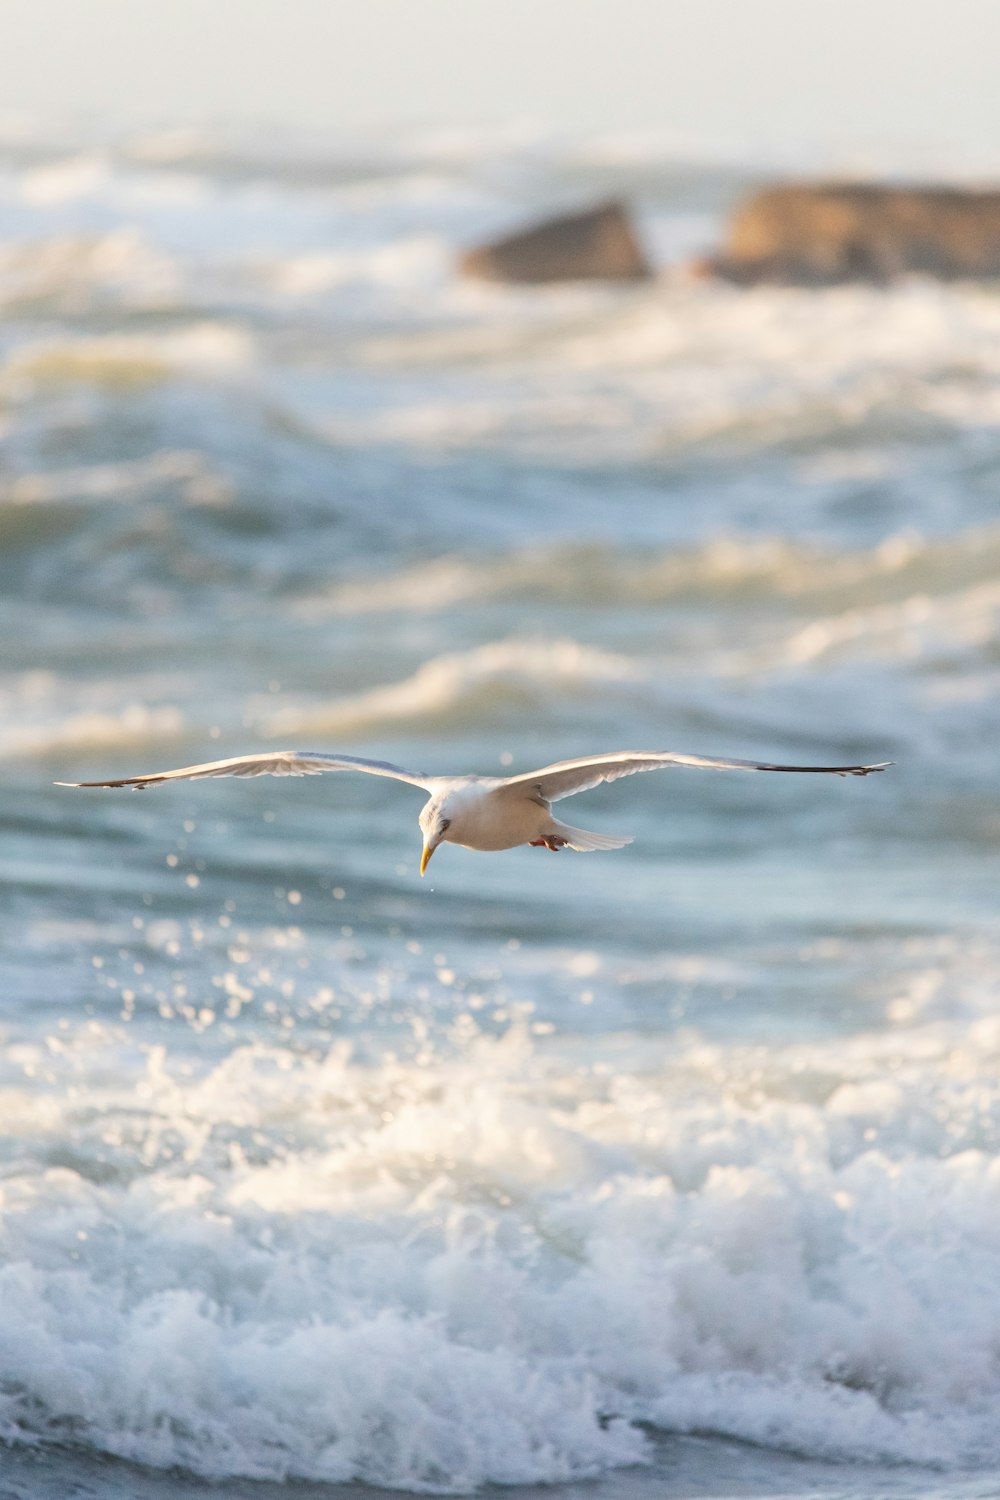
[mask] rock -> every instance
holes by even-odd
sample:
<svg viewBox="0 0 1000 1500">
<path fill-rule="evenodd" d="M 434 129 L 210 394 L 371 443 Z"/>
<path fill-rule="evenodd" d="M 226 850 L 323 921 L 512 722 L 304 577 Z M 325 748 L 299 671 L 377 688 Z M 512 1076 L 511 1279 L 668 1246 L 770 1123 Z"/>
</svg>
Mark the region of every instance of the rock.
<svg viewBox="0 0 1000 1500">
<path fill-rule="evenodd" d="M 615 200 L 583 211 L 551 218 L 509 236 L 466 252 L 459 260 L 459 269 L 467 276 L 506 282 L 539 283 L 579 280 L 633 281 L 649 277 L 652 273 L 633 228 L 625 205 Z"/>
<path fill-rule="evenodd" d="M 905 274 L 921 274 L 943 279 L 1000 277 L 1000 191 L 970 191 L 949 187 L 896 187 L 860 184 L 774 186 L 754 194 L 734 213 L 723 254 L 701 261 L 696 269 L 743 284 L 762 282 L 820 285 L 852 281 L 883 282 Z"/>
</svg>

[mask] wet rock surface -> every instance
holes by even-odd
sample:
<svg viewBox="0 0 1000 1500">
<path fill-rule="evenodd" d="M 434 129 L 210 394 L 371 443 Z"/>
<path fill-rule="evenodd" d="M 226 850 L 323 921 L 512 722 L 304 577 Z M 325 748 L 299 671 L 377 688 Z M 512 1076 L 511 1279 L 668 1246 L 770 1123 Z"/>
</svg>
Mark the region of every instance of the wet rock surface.
<svg viewBox="0 0 1000 1500">
<path fill-rule="evenodd" d="M 906 274 L 922 274 L 944 279 L 1000 277 L 1000 190 L 972 191 L 949 187 L 901 187 L 846 183 L 771 187 L 754 194 L 734 213 L 723 252 L 700 263 L 698 270 L 748 286 L 762 282 L 819 285 L 853 281 L 884 282 Z"/>
<path fill-rule="evenodd" d="M 595 207 L 547 219 L 527 228 L 464 253 L 458 265 L 465 276 L 504 282 L 543 283 L 576 280 L 598 280 L 627 281 L 647 279 L 652 273 L 633 226 L 627 207 L 620 201 L 610 201 Z"/>
</svg>

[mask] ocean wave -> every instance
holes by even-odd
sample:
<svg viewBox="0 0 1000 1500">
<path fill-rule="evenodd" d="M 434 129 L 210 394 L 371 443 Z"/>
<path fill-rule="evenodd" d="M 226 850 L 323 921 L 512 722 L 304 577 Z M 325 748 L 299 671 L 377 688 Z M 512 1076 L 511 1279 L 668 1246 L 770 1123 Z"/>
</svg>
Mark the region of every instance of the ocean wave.
<svg viewBox="0 0 1000 1500">
<path fill-rule="evenodd" d="M 831 662 L 872 663 L 902 662 L 911 667 L 947 662 L 957 654 L 966 669 L 982 666 L 984 657 L 991 661 L 1000 635 L 1000 583 L 990 582 L 936 597 L 917 593 L 897 601 L 847 609 L 838 614 L 814 618 L 807 623 L 727 654 L 720 670 L 742 676 Z"/>
<path fill-rule="evenodd" d="M 480 701 L 485 685 L 499 681 L 504 697 L 535 707 L 534 681 L 549 678 L 559 697 L 573 690 L 574 680 L 630 690 L 634 700 L 666 706 L 665 685 L 689 680 L 762 679 L 780 674 L 903 664 L 907 671 L 936 670 L 944 663 L 977 677 L 990 665 L 1000 636 L 1000 531 L 989 526 L 945 539 L 906 533 L 888 537 L 871 549 L 845 550 L 804 545 L 777 538 L 714 538 L 693 549 L 672 549 L 650 559 L 599 546 L 547 547 L 478 558 L 446 556 L 379 578 L 351 581 L 295 607 L 306 621 L 371 613 L 433 614 L 528 601 L 587 611 L 591 625 L 599 610 L 673 608 L 679 618 L 663 645 L 651 652 L 644 633 L 640 652 L 613 658 L 565 642 L 531 647 L 501 642 L 427 664 L 416 677 L 318 720 L 317 727 L 338 727 L 358 716 L 364 721 L 443 714 L 452 706 L 496 717 L 500 702 L 491 686 L 488 704 Z M 701 619 L 696 611 L 725 608 L 714 620 Z"/>
<path fill-rule="evenodd" d="M 600 454 L 602 460 L 724 461 L 739 453 L 779 450 L 802 461 L 804 479 L 823 483 L 816 459 L 849 444 L 894 473 L 910 447 L 923 448 L 969 433 L 994 432 L 1000 407 L 1000 303 L 986 288 L 909 282 L 888 289 L 840 288 L 821 292 L 767 288 L 748 291 L 665 278 L 649 287 L 621 290 L 567 286 L 539 291 L 520 288 L 453 289 L 454 314 L 429 331 L 418 323 L 386 335 L 374 329 L 358 358 L 398 377 L 421 371 L 420 395 L 331 422 L 329 431 L 341 441 L 399 441 L 446 447 L 505 444 L 540 451 Z"/>
<path fill-rule="evenodd" d="M 0 306 L 8 315 L 51 314 L 76 318 L 107 306 L 157 308 L 173 305 L 181 292 L 177 262 L 162 250 L 153 248 L 134 228 L 124 227 L 103 235 L 67 234 L 0 245 Z"/>
<path fill-rule="evenodd" d="M 20 195 L 29 203 L 47 206 L 92 195 L 106 189 L 111 176 L 112 164 L 107 153 L 95 150 L 78 153 L 59 159 L 47 161 L 24 172 L 20 180 Z"/>
<path fill-rule="evenodd" d="M 0 480 L 0 511 L 4 507 L 92 504 L 107 501 L 121 502 L 134 499 L 162 486 L 176 487 L 188 503 L 217 505 L 230 502 L 234 496 L 233 485 L 197 451 L 164 450 L 143 459 L 27 473 Z M 51 540 L 51 531 L 47 526 L 45 535 Z"/>
<path fill-rule="evenodd" d="M 355 249 L 314 251 L 256 263 L 253 274 L 274 292 L 288 299 L 306 299 L 333 292 L 369 288 L 373 293 L 393 291 L 397 294 L 436 291 L 449 283 L 453 251 L 441 237 L 425 232 Z"/>
<path fill-rule="evenodd" d="M 527 198 L 480 174 L 476 139 L 416 143 L 381 139 L 351 160 L 317 146 L 296 159 L 278 142 L 244 142 L 241 156 L 185 135 L 86 150 L 7 173 L 14 228 L 0 255 L 0 308 L 64 320 L 67 346 L 82 320 L 153 312 L 190 319 L 231 308 L 241 327 L 225 333 L 243 346 L 190 359 L 180 352 L 130 344 L 47 359 L 35 350 L 13 355 L 47 378 L 141 384 L 164 378 L 164 369 L 245 364 L 251 338 L 264 350 L 281 317 L 280 363 L 298 361 L 309 380 L 281 382 L 284 396 L 305 392 L 321 369 L 332 382 L 326 401 L 302 400 L 310 426 L 346 445 L 401 443 L 429 449 L 500 447 L 607 461 L 716 463 L 735 454 L 779 451 L 800 462 L 805 484 L 835 484 L 831 469 L 846 443 L 885 473 L 898 473 L 905 450 L 995 431 L 1000 407 L 1000 303 L 986 288 L 915 280 L 887 288 L 743 289 L 692 281 L 679 270 L 638 288 L 569 285 L 530 289 L 464 281 L 453 268 L 458 252 L 537 202 L 538 182 Z M 640 189 L 636 205 L 651 243 L 674 244 L 692 235 L 690 203 L 661 185 L 651 200 Z M 551 157 L 541 149 L 550 195 L 567 191 L 561 172 L 579 173 L 581 142 L 563 143 Z M 82 233 L 80 198 L 99 230 Z M 342 381 L 345 363 L 359 384 L 348 394 Z M 197 184 L 179 168 L 197 162 Z"/>
<path fill-rule="evenodd" d="M 68 385 L 86 384 L 106 387 L 113 391 L 125 391 L 157 384 L 178 376 L 203 379 L 243 373 L 255 363 L 255 342 L 249 333 L 225 323 L 204 322 L 156 335 L 123 334 L 41 340 L 21 345 L 6 360 L 0 370 L 0 395 L 19 396 Z"/>
<path fill-rule="evenodd" d="M 0 682 L 0 759 L 38 758 L 81 750 L 129 747 L 175 739 L 181 734 L 185 721 L 184 713 L 168 696 L 181 685 L 176 681 L 145 679 L 141 684 L 132 679 L 93 682 L 69 679 L 49 670 L 35 670 L 10 675 Z"/>
<path fill-rule="evenodd" d="M 590 608 L 725 601 L 732 608 L 772 605 L 776 599 L 804 611 L 871 605 L 961 592 L 994 578 L 1000 570 L 1000 527 L 988 526 L 940 537 L 907 530 L 888 535 L 871 548 L 853 550 L 805 543 L 774 535 L 723 535 L 711 537 L 694 547 L 680 546 L 640 555 L 598 543 L 558 543 L 483 556 L 447 555 L 379 575 L 349 581 L 301 601 L 296 610 L 306 619 L 374 613 L 431 614 L 475 603 L 527 599 L 577 605 L 584 598 Z"/>
<path fill-rule="evenodd" d="M 158 128 L 125 129 L 106 121 L 32 117 L 21 113 L 0 120 L 0 150 L 45 184 L 51 173 L 52 191 L 74 193 L 112 165 L 134 165 L 171 172 L 197 170 L 222 182 L 251 177 L 293 185 L 447 169 L 490 180 L 500 174 L 525 192 L 547 186 L 552 178 L 600 182 L 611 172 L 619 185 L 704 181 L 719 173 L 727 184 L 755 182 L 762 175 L 836 174 L 843 171 L 842 151 L 835 140 L 784 141 L 779 148 L 762 148 L 750 160 L 743 138 L 716 133 L 706 137 L 653 128 L 566 132 L 524 117 L 492 124 L 410 125 L 371 122 L 365 130 L 275 125 L 166 123 Z M 884 141 L 867 145 L 865 173 L 924 183 L 929 173 L 940 180 L 977 184 L 996 169 L 993 154 L 964 147 Z"/>
<path fill-rule="evenodd" d="M 434 657 L 402 680 L 331 700 L 292 699 L 276 712 L 266 697 L 249 703 L 245 717 L 270 737 L 322 735 L 361 738 L 398 733 L 489 732 L 533 721 L 563 726 L 574 720 L 606 726 L 612 703 L 616 722 L 628 723 L 632 738 L 661 737 L 663 723 L 729 736 L 735 732 L 740 742 L 802 734 L 804 726 L 828 744 L 831 725 L 841 712 L 849 714 L 848 744 L 861 735 L 891 745 L 894 733 L 917 734 L 906 705 L 909 686 L 888 676 L 902 666 L 907 676 L 924 677 L 923 708 L 976 711 L 993 686 L 991 666 L 1000 634 L 1000 585 L 992 584 L 936 599 L 913 595 L 893 604 L 845 609 L 840 613 L 789 622 L 736 620 L 699 635 L 693 648 L 685 635 L 657 652 L 609 653 L 566 639 L 508 639 Z M 770 710 L 763 717 L 752 712 L 741 694 L 753 682 L 768 684 Z M 881 688 L 859 692 L 858 673 L 875 673 Z M 794 691 L 796 683 L 817 680 L 811 700 Z M 738 683 L 740 698 L 718 699 L 719 688 L 730 694 Z M 782 704 L 781 682 L 788 682 L 792 696 Z M 936 691 L 940 673 L 947 672 L 945 691 Z"/>
<path fill-rule="evenodd" d="M 0 732 L 0 758 L 36 758 L 86 750 L 106 750 L 155 744 L 177 739 L 183 731 L 184 717 L 178 708 L 168 705 L 152 707 L 143 703 L 130 703 L 115 711 L 83 710 L 63 715 L 58 722 L 21 723 L 7 726 Z"/>
<path fill-rule="evenodd" d="M 321 707 L 291 706 L 265 716 L 263 727 L 272 735 L 315 733 L 355 735 L 398 727 L 480 727 L 520 718 L 526 711 L 546 705 L 554 691 L 564 700 L 618 687 L 624 690 L 643 680 L 643 668 L 623 657 L 568 641 L 506 640 L 432 658 L 405 680 L 336 700 Z"/>
<path fill-rule="evenodd" d="M 836 1050 L 798 1045 L 723 1049 L 691 1036 L 646 1040 L 641 1070 L 567 1064 L 516 1029 L 495 1039 L 460 1017 L 453 1044 L 366 1066 L 342 1043 L 314 1053 L 245 1045 L 193 1076 L 186 1055 L 131 1050 L 126 1033 L 99 1026 L 8 1057 L 3 1106 L 49 1169 L 10 1173 L 5 1184 L 2 1432 L 10 1442 L 67 1442 L 200 1476 L 363 1481 L 414 1491 L 463 1492 L 487 1483 L 557 1482 L 641 1461 L 647 1449 L 638 1425 L 722 1434 L 817 1457 L 955 1466 L 1000 1462 L 996 1425 L 1000 1183 L 990 1145 L 1000 1124 L 1000 1029 L 983 994 L 979 1016 L 855 1037 Z M 85 1099 L 70 1086 L 85 1072 Z"/>
</svg>

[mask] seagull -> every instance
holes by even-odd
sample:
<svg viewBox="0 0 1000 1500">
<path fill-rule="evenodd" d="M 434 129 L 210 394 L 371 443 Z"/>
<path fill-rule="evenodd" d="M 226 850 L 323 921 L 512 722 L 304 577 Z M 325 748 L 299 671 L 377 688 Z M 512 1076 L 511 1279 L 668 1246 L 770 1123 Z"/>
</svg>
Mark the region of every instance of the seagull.
<svg viewBox="0 0 1000 1500">
<path fill-rule="evenodd" d="M 57 782 L 57 786 L 142 789 L 162 782 L 216 777 L 301 776 L 350 770 L 393 779 L 421 788 L 429 797 L 418 818 L 424 841 L 420 869 L 422 877 L 434 852 L 444 842 L 479 851 L 498 851 L 524 845 L 558 851 L 566 847 L 579 852 L 613 850 L 631 843 L 633 838 L 613 836 L 581 829 L 559 821 L 552 814 L 551 803 L 629 775 L 676 766 L 714 769 L 863 776 L 884 770 L 891 762 L 868 765 L 829 766 L 791 765 L 663 752 L 621 752 L 594 755 L 555 763 L 541 769 L 509 777 L 437 776 L 413 772 L 384 761 L 310 751 L 274 751 L 227 759 L 145 775 L 81 783 Z"/>
</svg>

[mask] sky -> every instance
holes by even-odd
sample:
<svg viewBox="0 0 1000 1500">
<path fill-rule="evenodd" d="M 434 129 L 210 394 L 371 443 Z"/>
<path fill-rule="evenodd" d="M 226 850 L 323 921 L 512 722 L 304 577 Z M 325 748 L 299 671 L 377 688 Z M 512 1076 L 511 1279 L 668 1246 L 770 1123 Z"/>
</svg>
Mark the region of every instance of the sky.
<svg viewBox="0 0 1000 1500">
<path fill-rule="evenodd" d="M 494 125 L 521 119 L 572 132 L 659 132 L 684 142 L 768 151 L 813 144 L 858 150 L 913 145 L 1000 168 L 1000 0 L 560 0 L 0 0 L 0 54 L 4 62 L 0 111 L 58 121 L 82 114 L 112 123 L 170 124 L 215 121 L 329 129 L 375 124 Z"/>
</svg>

